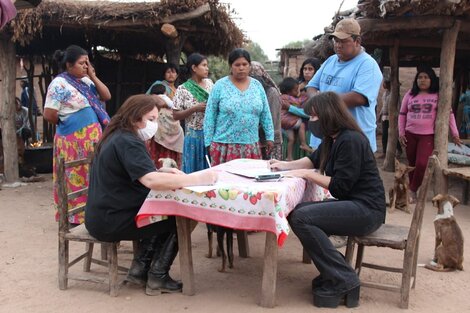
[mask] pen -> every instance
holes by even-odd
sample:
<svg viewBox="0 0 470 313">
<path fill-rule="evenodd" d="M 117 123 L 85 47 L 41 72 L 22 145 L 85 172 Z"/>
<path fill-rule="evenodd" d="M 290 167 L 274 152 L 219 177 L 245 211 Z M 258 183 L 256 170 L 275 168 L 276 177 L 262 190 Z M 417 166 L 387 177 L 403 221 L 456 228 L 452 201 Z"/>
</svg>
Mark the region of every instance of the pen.
<svg viewBox="0 0 470 313">
<path fill-rule="evenodd" d="M 209 168 L 211 168 L 211 164 L 208 156 L 206 153 L 205 157 L 208 164 Z"/>
</svg>

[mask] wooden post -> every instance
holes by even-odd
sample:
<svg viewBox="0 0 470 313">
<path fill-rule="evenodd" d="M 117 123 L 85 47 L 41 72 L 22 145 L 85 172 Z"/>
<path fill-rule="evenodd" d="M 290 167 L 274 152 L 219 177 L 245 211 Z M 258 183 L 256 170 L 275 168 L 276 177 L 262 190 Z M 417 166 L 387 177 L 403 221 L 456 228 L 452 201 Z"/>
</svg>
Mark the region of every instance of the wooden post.
<svg viewBox="0 0 470 313">
<path fill-rule="evenodd" d="M 125 56 L 124 54 L 120 54 L 120 58 L 118 62 L 117 77 L 116 75 L 115 104 L 113 109 L 112 109 L 114 114 L 117 111 L 121 104 L 122 92 L 122 85 L 123 71 L 125 64 L 124 65 L 125 60 Z M 107 108 L 108 113 L 110 113 L 111 108 Z"/>
<path fill-rule="evenodd" d="M 390 49 L 390 71 L 391 93 L 388 105 L 389 120 L 388 139 L 386 153 L 383 168 L 386 171 L 392 172 L 394 171 L 396 151 L 398 136 L 398 115 L 399 109 L 397 105 L 399 98 L 399 54 L 399 40 L 395 39 L 394 44 Z"/>
<path fill-rule="evenodd" d="M 167 62 L 172 63 L 178 66 L 180 62 L 182 48 L 186 39 L 186 37 L 183 32 L 180 32 L 178 37 L 174 38 L 167 38 L 165 45 Z"/>
<path fill-rule="evenodd" d="M 437 150 L 440 163 L 443 169 L 447 168 L 448 160 L 447 148 L 448 142 L 449 119 L 452 102 L 452 88 L 454 64 L 455 60 L 456 44 L 461 22 L 456 20 L 452 27 L 444 30 L 440 58 L 440 74 L 439 97 L 437 116 L 435 124 L 435 136 L 434 140 L 435 150 Z M 435 192 L 446 194 L 448 188 L 447 179 L 442 171 L 436 171 L 436 177 Z"/>
<path fill-rule="evenodd" d="M 5 182 L 10 183 L 17 182 L 19 178 L 18 163 L 18 153 L 15 120 L 15 115 L 16 107 L 15 103 L 16 71 L 16 53 L 14 44 L 11 40 L 10 36 L 3 32 L 0 32 L 0 99 L 0 126 L 2 130 L 2 136 L 4 159 L 4 166 Z"/>
</svg>

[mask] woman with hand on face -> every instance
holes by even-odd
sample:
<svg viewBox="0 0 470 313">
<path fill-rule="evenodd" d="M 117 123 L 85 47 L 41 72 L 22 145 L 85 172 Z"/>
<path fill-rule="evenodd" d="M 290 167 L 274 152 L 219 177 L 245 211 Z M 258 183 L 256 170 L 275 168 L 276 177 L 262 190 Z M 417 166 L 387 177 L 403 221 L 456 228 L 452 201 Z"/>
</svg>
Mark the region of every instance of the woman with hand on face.
<svg viewBox="0 0 470 313">
<path fill-rule="evenodd" d="M 246 50 L 239 48 L 232 51 L 229 55 L 228 61 L 230 68 L 231 74 L 217 81 L 209 97 L 204 124 L 205 147 L 209 147 L 212 165 L 216 165 L 240 158 L 258 159 L 262 158 L 259 142 L 258 126 L 261 125 L 264 131 L 266 139 L 266 154 L 270 155 L 273 146 L 274 134 L 273 123 L 266 94 L 263 87 L 259 81 L 249 76 L 251 65 L 251 57 Z"/>
<path fill-rule="evenodd" d="M 145 142 L 154 136 L 158 128 L 158 112 L 156 98 L 150 95 L 135 95 L 126 100 L 111 120 L 97 146 L 90 174 L 90 184 L 85 219 L 85 225 L 90 234 L 99 240 L 109 242 L 140 239 L 140 243 L 127 277 L 127 281 L 146 286 L 146 294 L 155 295 L 165 292 L 181 292 L 182 284 L 171 279 L 169 271 L 178 251 L 175 221 L 174 217 L 140 228 L 136 227 L 135 218 L 150 190 L 168 190 L 181 188 L 185 186 L 214 184 L 217 180 L 217 173 L 210 171 L 195 173 L 187 175 L 175 168 L 165 168 L 155 171 L 155 166 L 145 146 Z"/>
<path fill-rule="evenodd" d="M 57 50 L 54 54 L 53 59 L 61 73 L 54 78 L 48 88 L 45 102 L 44 119 L 53 124 L 57 125 L 54 141 L 53 166 L 53 183 L 54 201 L 57 207 L 58 203 L 57 186 L 57 164 L 59 157 L 64 157 L 65 161 L 70 161 L 86 157 L 93 150 L 94 144 L 100 139 L 102 130 L 109 122 L 110 118 L 102 106 L 102 102 L 112 99 L 108 88 L 101 82 L 89 60 L 87 51 L 78 46 L 72 45 L 64 51 Z M 66 171 L 65 178 L 67 182 L 68 192 L 79 190 L 88 185 L 88 166 L 84 166 L 78 170 L 76 169 Z M 86 196 L 82 196 L 69 202 L 69 206 L 74 207 L 86 203 Z M 70 222 L 76 224 L 83 223 L 83 214 L 76 214 L 71 217 Z"/>
<path fill-rule="evenodd" d="M 209 71 L 208 62 L 206 57 L 197 53 L 194 53 L 187 57 L 187 67 L 191 75 L 190 79 L 178 87 L 173 101 L 174 103 L 173 116 L 175 120 L 185 120 L 185 134 L 183 150 L 183 163 L 182 168 L 184 173 L 190 173 L 208 168 L 207 160 L 205 159 L 206 151 L 204 144 L 204 117 L 206 108 L 206 104 L 213 85 L 212 81 L 208 77 Z"/>
<path fill-rule="evenodd" d="M 383 184 L 368 140 L 339 96 L 333 92 L 324 92 L 309 99 L 305 104 L 305 112 L 310 115 L 309 128 L 313 134 L 322 139 L 320 147 L 308 157 L 289 162 L 285 161 L 270 160 L 270 168 L 277 170 L 290 170 L 289 175 L 302 178 L 327 189 L 337 200 L 318 202 L 310 202 L 300 203 L 288 216 L 289 223 L 320 273 L 312 282 L 315 307 L 337 307 L 343 298 L 347 307 L 358 306 L 360 287 L 359 278 L 354 269 L 345 261 L 344 257 L 333 245 L 328 236 L 332 235 L 349 236 L 361 236 L 366 235 L 378 229 L 385 219 L 385 197 Z"/>
<path fill-rule="evenodd" d="M 407 92 L 403 98 L 398 120 L 399 132 L 399 140 L 402 146 L 405 147 L 409 166 L 413 166 L 416 168 L 409 173 L 411 196 L 410 202 L 413 203 L 416 201 L 417 190 L 421 185 L 429 157 L 432 153 L 434 146 L 435 122 L 437 114 L 437 109 L 439 97 L 439 81 L 433 69 L 428 66 L 419 67 L 413 83 L 412 89 Z M 460 140 L 453 112 L 451 110 L 449 118 L 449 124 L 452 140 L 456 145 L 461 145 L 462 141 Z"/>
</svg>

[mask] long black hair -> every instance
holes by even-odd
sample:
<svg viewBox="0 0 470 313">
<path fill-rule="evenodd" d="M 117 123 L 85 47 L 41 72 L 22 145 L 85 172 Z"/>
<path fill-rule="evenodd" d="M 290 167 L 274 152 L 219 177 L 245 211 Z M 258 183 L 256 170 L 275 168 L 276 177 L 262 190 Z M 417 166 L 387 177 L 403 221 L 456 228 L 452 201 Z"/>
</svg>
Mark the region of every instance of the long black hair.
<svg viewBox="0 0 470 313">
<path fill-rule="evenodd" d="M 75 45 L 69 45 L 64 51 L 60 50 L 56 50 L 53 55 L 53 62 L 55 67 L 54 69 L 58 72 L 62 72 L 66 70 L 66 64 L 68 63 L 73 65 L 80 57 L 84 55 L 88 55 L 87 51 L 79 46 Z"/>
<path fill-rule="evenodd" d="M 420 90 L 418 86 L 417 81 L 419 74 L 424 73 L 428 75 L 431 80 L 431 84 L 428 92 L 433 94 L 439 92 L 439 79 L 436 74 L 432 68 L 426 65 L 422 65 L 418 67 L 417 68 L 417 73 L 414 79 L 412 88 L 410 93 L 413 97 L 419 94 Z"/>
<path fill-rule="evenodd" d="M 301 83 L 305 81 L 304 75 L 303 72 L 304 67 L 308 64 L 312 65 L 313 69 L 314 67 L 315 72 L 314 74 L 318 71 L 321 65 L 321 61 L 319 59 L 315 58 L 307 58 L 302 64 L 300 70 L 298 79 L 299 83 Z"/>
<path fill-rule="evenodd" d="M 326 165 L 334 139 L 333 137 L 343 130 L 347 129 L 356 131 L 366 137 L 349 111 L 344 102 L 339 95 L 333 92 L 323 92 L 312 97 L 307 100 L 304 106 L 305 113 L 311 116 L 318 116 L 320 127 L 324 135 L 323 139 L 323 144 L 320 156 L 320 162 L 319 167 L 321 172 L 324 172 Z"/>
<path fill-rule="evenodd" d="M 188 70 L 188 73 L 192 75 L 193 73 L 192 65 L 193 66 L 198 66 L 205 60 L 207 60 L 207 57 L 201 54 L 197 53 L 193 53 L 188 56 L 186 65 Z"/>
<path fill-rule="evenodd" d="M 251 63 L 251 57 L 248 51 L 242 48 L 236 48 L 229 53 L 228 60 L 229 66 L 233 66 L 231 65 L 238 59 L 243 57 L 244 58 L 250 63 Z"/>
</svg>

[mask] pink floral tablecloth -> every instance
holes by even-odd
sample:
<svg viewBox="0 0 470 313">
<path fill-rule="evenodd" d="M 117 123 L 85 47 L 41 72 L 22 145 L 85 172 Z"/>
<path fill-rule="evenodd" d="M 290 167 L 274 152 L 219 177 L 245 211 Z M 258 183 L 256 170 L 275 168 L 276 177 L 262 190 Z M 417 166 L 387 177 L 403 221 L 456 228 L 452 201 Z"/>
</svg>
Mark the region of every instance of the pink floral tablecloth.
<svg viewBox="0 0 470 313">
<path fill-rule="evenodd" d="M 325 189 L 312 184 L 307 184 L 302 178 L 284 177 L 279 182 L 257 182 L 253 179 L 246 178 L 227 172 L 233 170 L 256 170 L 267 167 L 266 161 L 259 160 L 239 159 L 216 166 L 211 169 L 219 172 L 219 180 L 212 190 L 201 192 L 192 191 L 184 188 L 170 191 L 160 191 L 152 190 L 145 201 L 136 217 L 137 226 L 141 227 L 162 220 L 162 216 L 169 215 L 182 216 L 202 222 L 238 229 L 246 230 L 267 231 L 275 233 L 278 239 L 278 245 L 282 246 L 290 230 L 286 217 L 298 203 L 308 201 L 321 201 L 330 197 L 329 192 Z"/>
</svg>

